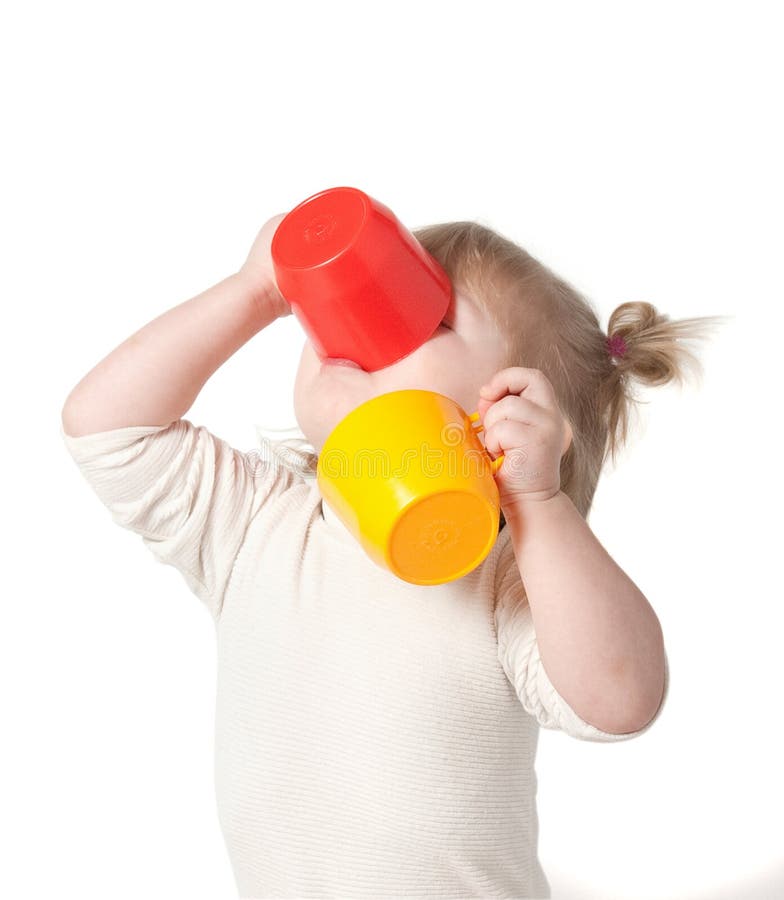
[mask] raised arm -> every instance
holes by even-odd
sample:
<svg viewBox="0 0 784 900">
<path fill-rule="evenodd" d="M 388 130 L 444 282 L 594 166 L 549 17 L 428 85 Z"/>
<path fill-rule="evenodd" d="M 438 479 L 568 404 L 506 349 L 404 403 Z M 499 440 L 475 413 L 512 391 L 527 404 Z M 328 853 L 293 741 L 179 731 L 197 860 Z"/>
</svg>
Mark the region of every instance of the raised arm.
<svg viewBox="0 0 784 900">
<path fill-rule="evenodd" d="M 211 375 L 253 336 L 279 317 L 291 314 L 291 309 L 277 289 L 269 253 L 272 237 L 284 214 L 272 218 L 262 227 L 244 264 L 238 271 L 200 294 L 166 311 L 133 334 L 104 358 L 80 380 L 67 396 L 62 412 L 62 427 L 68 435 L 75 437 L 133 425 L 166 425 L 184 416 Z"/>
</svg>

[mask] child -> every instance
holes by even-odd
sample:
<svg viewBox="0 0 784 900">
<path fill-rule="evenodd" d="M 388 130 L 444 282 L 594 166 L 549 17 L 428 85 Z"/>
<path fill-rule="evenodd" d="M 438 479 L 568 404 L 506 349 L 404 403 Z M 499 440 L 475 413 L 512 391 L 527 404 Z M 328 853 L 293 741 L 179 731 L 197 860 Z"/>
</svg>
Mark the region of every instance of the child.
<svg viewBox="0 0 784 900">
<path fill-rule="evenodd" d="M 625 439 L 633 377 L 651 386 L 679 379 L 696 359 L 680 341 L 700 337 L 708 320 L 670 321 L 647 303 L 624 303 L 610 317 L 608 339 L 586 299 L 519 247 L 482 225 L 461 221 L 414 232 L 452 278 L 456 294 L 442 326 L 421 347 L 391 366 L 371 373 L 352 365 L 321 364 L 309 340 L 303 346 L 293 397 L 298 424 L 317 454 L 332 428 L 362 401 L 394 389 L 421 388 L 441 392 L 482 417 L 487 450 L 507 457 L 496 475 L 504 514 L 496 544 L 480 565 L 459 580 L 436 586 L 413 586 L 373 563 L 321 497 L 307 467 L 245 455 L 184 417 L 207 379 L 253 335 L 292 312 L 275 284 L 269 249 L 280 215 L 264 225 L 239 272 L 151 321 L 102 360 L 71 391 L 62 410 L 62 438 L 81 471 L 118 524 L 137 532 L 158 559 L 176 567 L 215 619 L 218 661 L 215 776 L 219 817 L 240 894 L 243 898 L 549 897 L 549 885 L 538 860 L 535 758 L 539 725 L 591 742 L 627 740 L 645 732 L 660 714 L 668 689 L 667 659 L 658 619 L 644 596 L 601 546 L 585 522 L 603 463 Z"/>
</svg>

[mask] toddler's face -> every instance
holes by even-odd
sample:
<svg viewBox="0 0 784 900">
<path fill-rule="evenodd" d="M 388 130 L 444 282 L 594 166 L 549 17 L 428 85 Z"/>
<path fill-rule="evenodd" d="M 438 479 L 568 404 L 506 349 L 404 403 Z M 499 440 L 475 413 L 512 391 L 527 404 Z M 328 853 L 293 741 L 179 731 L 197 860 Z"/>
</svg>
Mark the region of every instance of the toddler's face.
<svg viewBox="0 0 784 900">
<path fill-rule="evenodd" d="M 479 388 L 503 367 L 505 348 L 503 337 L 475 300 L 457 288 L 443 322 L 428 341 L 396 363 L 373 372 L 349 366 L 322 363 L 309 340 L 304 344 L 295 383 L 294 402 L 297 423 L 305 436 L 319 453 L 331 430 L 350 412 L 363 402 L 390 391 L 406 389 L 423 389 L 439 392 L 457 401 L 468 414 L 477 408 Z"/>
</svg>

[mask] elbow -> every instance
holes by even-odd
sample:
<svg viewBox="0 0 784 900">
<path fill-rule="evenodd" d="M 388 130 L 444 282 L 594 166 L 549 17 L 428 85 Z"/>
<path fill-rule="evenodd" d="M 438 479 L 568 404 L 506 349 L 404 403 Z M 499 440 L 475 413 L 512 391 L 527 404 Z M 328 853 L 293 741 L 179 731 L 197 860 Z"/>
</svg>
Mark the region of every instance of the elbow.
<svg viewBox="0 0 784 900">
<path fill-rule="evenodd" d="M 663 695 L 661 691 L 655 705 L 640 705 L 627 712 L 620 713 L 610 718 L 605 723 L 595 726 L 608 733 L 613 734 L 632 734 L 642 730 L 653 720 L 660 707 Z"/>
<path fill-rule="evenodd" d="M 596 683 L 591 708 L 584 710 L 583 719 L 598 729 L 610 734 L 625 735 L 640 731 L 647 727 L 657 715 L 663 703 L 666 689 L 666 660 L 663 644 L 660 640 L 657 649 L 652 649 L 650 654 L 625 654 L 606 669 L 603 677 Z"/>
<path fill-rule="evenodd" d="M 664 695 L 661 691 L 655 704 L 642 703 L 637 696 L 630 693 L 625 694 L 620 698 L 609 708 L 605 708 L 601 715 L 593 715 L 584 718 L 587 722 L 605 733 L 623 735 L 635 733 L 642 730 L 652 721 L 660 707 Z"/>
<path fill-rule="evenodd" d="M 644 729 L 657 715 L 664 700 L 665 684 L 665 662 L 663 649 L 656 662 L 624 679 L 616 677 L 615 703 L 608 709 L 603 723 L 594 723 L 599 728 L 609 733 L 620 734 L 630 734 Z"/>
<path fill-rule="evenodd" d="M 649 681 L 644 688 L 640 690 L 640 698 L 636 716 L 627 725 L 627 731 L 637 731 L 646 727 L 658 714 L 664 701 L 665 686 L 664 663 L 662 658 L 661 672 L 654 683 L 654 688 Z"/>
</svg>

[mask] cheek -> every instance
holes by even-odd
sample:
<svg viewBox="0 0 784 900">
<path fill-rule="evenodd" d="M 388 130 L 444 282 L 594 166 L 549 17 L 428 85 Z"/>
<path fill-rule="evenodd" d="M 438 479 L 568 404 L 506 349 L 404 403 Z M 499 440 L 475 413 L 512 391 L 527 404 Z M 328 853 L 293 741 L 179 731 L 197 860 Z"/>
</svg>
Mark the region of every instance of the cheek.
<svg viewBox="0 0 784 900">
<path fill-rule="evenodd" d="M 297 376 L 298 379 L 310 376 L 316 372 L 320 366 L 320 361 L 311 343 L 307 340 L 303 345 L 300 355 Z"/>
<path fill-rule="evenodd" d="M 432 370 L 451 364 L 461 356 L 461 347 L 456 335 L 453 331 L 439 327 L 435 334 L 415 352 L 422 365 Z"/>
<path fill-rule="evenodd" d="M 296 401 L 308 380 L 312 377 L 316 370 L 315 359 L 315 353 L 309 343 L 306 343 L 302 349 L 295 378 L 294 393 Z"/>
</svg>

